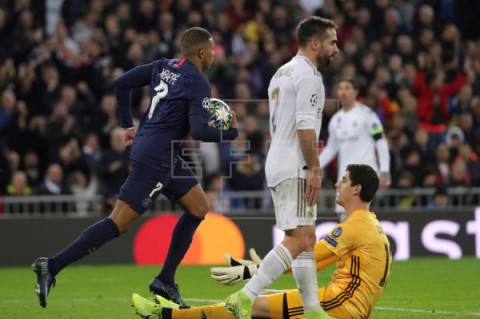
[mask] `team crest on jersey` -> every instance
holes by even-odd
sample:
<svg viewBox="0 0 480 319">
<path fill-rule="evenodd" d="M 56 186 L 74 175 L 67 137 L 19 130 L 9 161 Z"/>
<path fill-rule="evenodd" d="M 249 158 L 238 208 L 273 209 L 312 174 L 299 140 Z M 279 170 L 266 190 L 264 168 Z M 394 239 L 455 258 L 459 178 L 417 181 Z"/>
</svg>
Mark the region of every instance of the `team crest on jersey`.
<svg viewBox="0 0 480 319">
<path fill-rule="evenodd" d="M 144 208 L 148 208 L 150 207 L 152 203 L 152 199 L 149 197 L 145 198 L 142 201 L 142 205 Z"/>
<path fill-rule="evenodd" d="M 210 100 L 207 96 L 206 98 L 204 98 L 202 102 L 202 106 L 204 110 L 208 111 L 210 106 Z"/>
<path fill-rule="evenodd" d="M 310 102 L 313 107 L 315 107 L 317 105 L 318 101 L 318 95 L 315 93 L 311 95 Z"/>
<path fill-rule="evenodd" d="M 342 232 L 342 228 L 340 227 L 335 228 L 332 232 L 332 236 L 333 238 L 337 238 L 341 236 Z"/>
</svg>

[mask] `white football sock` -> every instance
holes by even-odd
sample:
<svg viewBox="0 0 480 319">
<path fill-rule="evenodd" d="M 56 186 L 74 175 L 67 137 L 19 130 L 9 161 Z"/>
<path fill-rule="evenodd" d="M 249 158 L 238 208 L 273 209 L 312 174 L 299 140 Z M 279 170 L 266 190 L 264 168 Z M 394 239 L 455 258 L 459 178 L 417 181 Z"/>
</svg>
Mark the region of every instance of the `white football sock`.
<svg viewBox="0 0 480 319">
<path fill-rule="evenodd" d="M 320 308 L 320 304 L 318 298 L 317 292 L 318 286 L 316 268 L 314 256 L 314 252 L 308 252 L 304 251 L 293 261 L 292 266 L 292 271 L 296 281 L 298 289 L 300 291 L 305 311 L 311 310 L 315 310 Z"/>
<path fill-rule="evenodd" d="M 280 244 L 273 248 L 264 258 L 257 272 L 250 280 L 242 290 L 248 295 L 251 300 L 253 300 L 261 293 L 276 279 L 286 271 L 292 265 L 292 256 L 288 249 L 282 244 Z"/>
</svg>

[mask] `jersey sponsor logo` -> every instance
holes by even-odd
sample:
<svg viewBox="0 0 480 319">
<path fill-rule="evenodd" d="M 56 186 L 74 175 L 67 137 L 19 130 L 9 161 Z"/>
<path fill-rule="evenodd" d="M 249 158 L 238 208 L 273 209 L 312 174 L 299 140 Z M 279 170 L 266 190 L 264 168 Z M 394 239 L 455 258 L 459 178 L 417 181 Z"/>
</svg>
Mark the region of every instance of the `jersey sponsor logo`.
<svg viewBox="0 0 480 319">
<path fill-rule="evenodd" d="M 205 97 L 202 102 L 202 106 L 204 110 L 208 111 L 210 106 L 210 99 L 207 97 Z"/>
<path fill-rule="evenodd" d="M 332 232 L 332 236 L 333 238 L 337 238 L 340 237 L 343 231 L 341 227 L 339 227 L 335 228 Z"/>
<path fill-rule="evenodd" d="M 324 238 L 326 242 L 330 244 L 331 246 L 336 247 L 337 247 L 338 243 L 338 242 L 334 240 L 334 239 L 327 235 Z"/>
<path fill-rule="evenodd" d="M 159 76 L 165 82 L 171 85 L 174 85 L 179 78 L 180 78 L 181 74 L 175 73 L 166 69 L 163 69 Z"/>
</svg>

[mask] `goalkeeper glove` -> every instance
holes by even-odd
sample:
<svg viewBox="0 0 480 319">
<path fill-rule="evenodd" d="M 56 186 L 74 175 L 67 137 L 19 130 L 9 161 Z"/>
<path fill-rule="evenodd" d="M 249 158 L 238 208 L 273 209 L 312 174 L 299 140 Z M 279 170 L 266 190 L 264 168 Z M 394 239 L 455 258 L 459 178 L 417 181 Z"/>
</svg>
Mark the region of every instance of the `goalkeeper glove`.
<svg viewBox="0 0 480 319">
<path fill-rule="evenodd" d="M 261 261 L 263 260 L 259 257 L 254 248 L 249 248 L 249 253 L 251 260 L 235 259 L 230 254 L 226 254 L 225 253 L 224 258 L 229 265 L 233 267 L 233 266 L 237 266 L 241 265 L 245 266 L 254 265 L 260 265 Z"/>
<path fill-rule="evenodd" d="M 252 260 L 235 259 L 229 254 L 225 254 L 224 258 L 231 267 L 212 267 L 210 270 L 211 274 L 211 278 L 221 284 L 226 285 L 234 285 L 249 279 L 256 273 L 259 266 L 262 260 L 261 259 L 252 247 L 249 251 L 250 256 Z"/>
</svg>

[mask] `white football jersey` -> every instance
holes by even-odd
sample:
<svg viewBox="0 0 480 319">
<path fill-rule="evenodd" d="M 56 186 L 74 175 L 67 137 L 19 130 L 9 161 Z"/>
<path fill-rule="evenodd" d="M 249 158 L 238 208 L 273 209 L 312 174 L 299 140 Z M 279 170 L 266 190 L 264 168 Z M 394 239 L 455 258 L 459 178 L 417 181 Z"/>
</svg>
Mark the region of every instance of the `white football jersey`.
<svg viewBox="0 0 480 319">
<path fill-rule="evenodd" d="M 323 168 L 338 154 L 338 174 L 337 178 L 339 179 L 344 175 L 347 164 L 368 164 L 379 173 L 379 167 L 376 154 L 375 136 L 383 133 L 383 127 L 377 115 L 367 106 L 357 102 L 355 106 L 346 113 L 342 108 L 334 114 L 329 123 L 328 129 L 329 135 L 326 147 L 321 151 L 319 159 L 321 168 Z M 389 158 L 386 162 L 386 167 L 381 167 L 381 171 L 389 172 Z"/>
<path fill-rule="evenodd" d="M 269 187 L 274 187 L 286 179 L 299 177 L 306 178 L 307 169 L 298 139 L 297 130 L 311 129 L 316 131 L 317 141 L 321 128 L 322 114 L 325 98 L 324 87 L 321 74 L 311 62 L 305 56 L 295 56 L 291 61 L 280 67 L 272 78 L 268 87 L 271 142 L 267 156 L 265 169 L 267 182 Z M 316 144 L 311 146 L 316 148 Z"/>
</svg>

